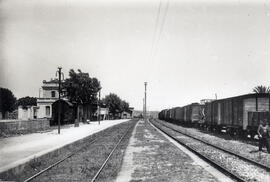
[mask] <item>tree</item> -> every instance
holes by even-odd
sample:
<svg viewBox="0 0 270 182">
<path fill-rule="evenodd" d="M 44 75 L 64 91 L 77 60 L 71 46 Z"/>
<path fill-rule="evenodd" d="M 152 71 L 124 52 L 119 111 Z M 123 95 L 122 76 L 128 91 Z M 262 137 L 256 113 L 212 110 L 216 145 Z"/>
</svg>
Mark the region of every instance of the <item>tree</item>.
<svg viewBox="0 0 270 182">
<path fill-rule="evenodd" d="M 18 98 L 17 105 L 18 106 L 22 106 L 23 108 L 27 108 L 27 106 L 36 106 L 37 104 L 37 99 L 35 97 L 31 97 L 27 96 L 28 97 L 23 97 L 19 99 Z"/>
<path fill-rule="evenodd" d="M 69 72 L 69 77 L 71 78 L 66 79 L 63 86 L 66 91 L 66 95 L 71 102 L 75 102 L 79 104 L 86 104 L 84 103 L 96 104 L 97 102 L 97 94 L 101 88 L 100 83 L 97 78 L 90 78 L 88 73 L 84 73 L 80 70 L 78 68 L 78 73 L 76 73 L 72 68 Z"/>
<path fill-rule="evenodd" d="M 69 100 L 71 102 L 77 105 L 77 119 L 80 120 L 80 111 L 79 106 L 82 105 L 87 104 L 96 105 L 97 103 L 97 95 L 101 88 L 100 82 L 99 82 L 97 78 L 90 78 L 88 73 L 83 73 L 79 68 L 77 74 L 72 68 L 69 72 L 69 78 L 64 81 L 63 85 L 63 89 L 66 93 L 65 94 Z"/>
<path fill-rule="evenodd" d="M 122 102 L 120 98 L 115 94 L 113 93 L 108 94 L 110 95 L 105 96 L 105 98 L 101 101 L 109 108 L 110 114 L 111 112 L 114 116 L 118 113 L 121 112 L 122 108 L 121 110 L 121 102 Z"/>
<path fill-rule="evenodd" d="M 129 103 L 124 100 L 122 100 L 121 103 L 121 111 L 129 111 Z"/>
<path fill-rule="evenodd" d="M 0 86 L 0 111 L 2 112 L 3 118 L 5 118 L 6 112 L 12 112 L 15 108 L 16 99 L 13 94 L 10 90 L 6 88 L 1 88 Z"/>
<path fill-rule="evenodd" d="M 259 85 L 261 86 L 257 86 L 253 88 L 253 92 L 256 93 L 270 93 L 270 88 L 265 86 Z"/>
</svg>

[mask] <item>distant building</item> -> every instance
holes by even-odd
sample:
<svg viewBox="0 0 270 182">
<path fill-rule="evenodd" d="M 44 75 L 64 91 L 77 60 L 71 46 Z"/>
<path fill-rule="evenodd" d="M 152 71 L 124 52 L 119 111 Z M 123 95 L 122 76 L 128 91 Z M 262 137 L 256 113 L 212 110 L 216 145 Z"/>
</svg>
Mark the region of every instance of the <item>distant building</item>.
<svg viewBox="0 0 270 182">
<path fill-rule="evenodd" d="M 24 120 L 37 119 L 46 118 L 51 119 L 52 117 L 52 104 L 56 101 L 58 100 L 58 85 L 59 87 L 58 80 L 56 79 L 52 79 L 49 81 L 43 80 L 43 84 L 40 91 L 39 96 L 37 99 L 37 106 L 29 106 L 25 107 L 19 106 L 18 109 L 18 119 L 20 120 Z"/>
<path fill-rule="evenodd" d="M 121 114 L 121 118 L 124 119 L 128 119 L 132 118 L 132 113 L 125 111 L 124 110 Z"/>
<path fill-rule="evenodd" d="M 105 106 L 101 106 L 100 109 L 100 120 L 108 120 L 109 118 L 109 108 L 108 108 Z M 99 113 L 98 109 L 97 109 L 94 115 L 95 115 L 98 120 L 98 113 L 99 115 L 98 111 Z"/>
<path fill-rule="evenodd" d="M 36 119 L 37 117 L 37 113 L 38 107 L 36 106 L 28 106 L 25 108 L 22 106 L 18 106 L 18 119 L 21 120 L 27 120 Z"/>
<path fill-rule="evenodd" d="M 133 112 L 134 108 L 130 107 L 128 111 L 123 111 L 121 114 L 121 118 L 124 119 L 128 119 L 133 118 Z"/>
<path fill-rule="evenodd" d="M 147 117 L 150 118 L 158 118 L 158 113 L 161 111 L 147 111 Z M 144 114 L 142 110 L 134 110 L 133 113 L 133 117 L 139 118 L 143 117 Z"/>
</svg>

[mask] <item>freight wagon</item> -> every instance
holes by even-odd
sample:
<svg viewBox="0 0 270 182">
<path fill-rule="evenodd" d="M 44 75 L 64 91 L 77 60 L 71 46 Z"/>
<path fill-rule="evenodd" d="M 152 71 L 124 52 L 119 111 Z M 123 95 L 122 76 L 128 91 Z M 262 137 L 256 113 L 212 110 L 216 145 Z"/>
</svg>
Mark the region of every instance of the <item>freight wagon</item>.
<svg viewBox="0 0 270 182">
<path fill-rule="evenodd" d="M 265 120 L 269 121 L 270 94 L 249 94 L 245 95 L 223 99 L 217 100 L 205 104 L 205 125 L 209 126 L 212 130 L 225 130 L 232 134 L 243 134 L 245 135 L 249 134 L 252 138 L 255 134 L 260 121 Z"/>
<path fill-rule="evenodd" d="M 181 107 L 177 107 L 164 111 L 166 110 L 161 110 L 159 118 L 161 119 L 169 121 L 172 121 L 176 123 L 190 125 L 198 124 L 202 117 L 201 114 L 203 106 L 197 103 L 192 103 L 192 104 Z"/>
<path fill-rule="evenodd" d="M 198 123 L 211 130 L 216 131 L 222 131 L 222 130 L 234 135 L 242 135 L 246 136 L 249 135 L 253 138 L 256 134 L 259 123 L 264 120 L 268 121 L 269 125 L 270 117 L 270 94 L 266 93 L 259 93 L 255 94 L 249 94 L 228 98 L 223 99 L 215 100 L 208 102 L 203 105 L 195 103 L 181 107 L 177 107 L 172 109 L 160 111 L 160 119 L 168 121 L 173 121 L 180 124 L 193 125 Z"/>
</svg>

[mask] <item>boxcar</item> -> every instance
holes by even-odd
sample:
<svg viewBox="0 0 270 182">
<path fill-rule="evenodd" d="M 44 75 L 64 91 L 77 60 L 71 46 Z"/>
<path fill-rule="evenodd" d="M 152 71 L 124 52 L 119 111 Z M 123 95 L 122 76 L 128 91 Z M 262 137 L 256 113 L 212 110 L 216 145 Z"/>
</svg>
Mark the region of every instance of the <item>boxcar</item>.
<svg viewBox="0 0 270 182">
<path fill-rule="evenodd" d="M 174 119 L 175 111 L 174 113 L 174 108 L 170 109 L 170 121 L 173 121 Z"/>
<path fill-rule="evenodd" d="M 168 122 L 171 118 L 171 109 L 168 109 L 167 112 L 166 119 Z"/>
<path fill-rule="evenodd" d="M 201 105 L 197 103 L 193 103 L 184 107 L 184 121 L 188 124 L 196 124 L 200 121 L 202 116 L 201 115 L 202 105 Z"/>
<path fill-rule="evenodd" d="M 166 119 L 167 115 L 168 109 L 165 109 L 163 115 L 165 121 L 167 118 Z"/>
<path fill-rule="evenodd" d="M 201 120 L 202 116 L 201 114 L 202 112 L 203 105 L 201 105 L 197 103 L 195 103 L 181 107 L 178 107 L 174 108 L 175 118 L 175 119 L 178 123 L 187 124 L 193 124 L 197 123 Z"/>
<path fill-rule="evenodd" d="M 220 130 L 221 129 L 225 129 L 230 132 L 236 133 L 241 132 L 248 133 L 252 135 L 256 134 L 256 130 L 259 124 L 260 120 L 265 120 L 269 121 L 270 94 L 248 94 L 224 99 L 216 100 L 206 104 L 205 109 L 205 113 L 206 117 L 205 119 L 205 123 L 213 128 Z"/>
<path fill-rule="evenodd" d="M 162 110 L 161 112 L 159 112 L 158 116 L 160 120 L 164 120 L 165 118 L 165 110 L 167 109 Z"/>
<path fill-rule="evenodd" d="M 176 107 L 175 110 L 175 119 L 176 123 L 180 123 L 181 121 L 181 119 L 183 114 L 182 110 L 183 111 L 181 107 Z"/>
</svg>

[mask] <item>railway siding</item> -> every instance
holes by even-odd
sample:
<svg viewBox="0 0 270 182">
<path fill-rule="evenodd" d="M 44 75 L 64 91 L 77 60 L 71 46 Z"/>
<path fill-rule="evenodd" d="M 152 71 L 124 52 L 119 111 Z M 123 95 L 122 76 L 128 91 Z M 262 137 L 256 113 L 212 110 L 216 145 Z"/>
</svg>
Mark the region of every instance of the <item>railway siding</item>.
<svg viewBox="0 0 270 182">
<path fill-rule="evenodd" d="M 121 164 L 124 153 L 125 148 L 127 145 L 129 137 L 136 122 L 137 121 L 133 120 L 116 125 L 101 131 L 83 139 L 61 149 L 56 153 L 54 151 L 53 155 L 45 155 L 35 161 L 33 161 L 31 165 L 23 170 L 23 173 L 18 174 L 14 176 L 2 176 L 1 180 L 7 180 L 24 181 L 30 179 L 29 181 L 91 181 L 91 179 L 108 156 L 112 149 L 119 140 L 123 136 L 124 132 L 126 134 L 120 144 L 116 149 L 113 154 L 111 158 L 105 166 L 98 177 L 102 177 L 101 178 L 100 182 L 105 176 L 106 180 L 113 181 L 117 174 L 120 169 Z M 35 178 L 30 178 L 34 175 L 48 167 L 48 165 L 53 165 L 60 160 L 64 160 L 58 164 L 41 174 Z M 115 167 L 106 167 L 111 165 Z M 66 159 L 64 159 L 68 156 L 71 156 Z"/>
<path fill-rule="evenodd" d="M 124 161 L 120 172 L 117 178 L 116 182 L 139 181 L 169 181 L 182 181 L 186 182 L 191 181 L 205 181 L 213 182 L 218 180 L 199 165 L 193 163 L 194 162 L 187 154 L 180 150 L 176 147 L 170 142 L 160 133 L 155 130 L 148 122 L 140 121 L 137 125 L 131 138 L 129 144 L 125 153 Z"/>
<path fill-rule="evenodd" d="M 75 154 L 75 155 L 56 166 L 52 169 L 34 179 L 33 181 L 61 181 L 91 181 L 95 176 L 104 162 L 115 147 L 118 142 L 122 142 L 113 154 L 100 173 L 94 181 L 113 181 L 117 174 L 120 169 L 121 164 L 123 155 L 123 151 L 127 145 L 129 137 L 132 131 L 133 126 L 135 125 L 134 121 L 129 121 L 129 122 L 117 125 L 105 131 L 102 135 L 98 136 L 97 140 L 89 145 L 84 147 Z M 124 140 L 120 141 L 123 136 Z"/>
<path fill-rule="evenodd" d="M 157 122 L 154 123 L 156 124 L 164 130 L 184 143 L 188 146 L 194 149 L 198 152 L 206 156 L 215 162 L 222 165 L 223 167 L 232 172 L 236 174 L 242 178 L 246 181 L 259 181 L 266 182 L 270 181 L 270 176 L 268 171 L 267 173 L 267 171 L 242 160 L 235 156 L 233 156 L 222 151 L 218 149 L 214 148 L 196 140 L 181 134 L 170 129 L 164 126 Z"/>
</svg>

